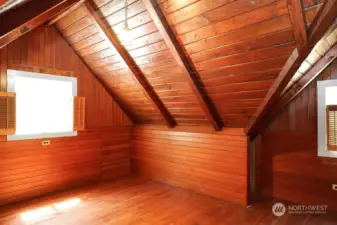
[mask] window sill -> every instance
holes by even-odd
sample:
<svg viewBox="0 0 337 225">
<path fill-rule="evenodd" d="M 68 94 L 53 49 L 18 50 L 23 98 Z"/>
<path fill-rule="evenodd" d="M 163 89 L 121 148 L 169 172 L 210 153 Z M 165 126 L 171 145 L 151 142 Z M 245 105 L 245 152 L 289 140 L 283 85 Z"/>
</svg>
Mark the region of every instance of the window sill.
<svg viewBox="0 0 337 225">
<path fill-rule="evenodd" d="M 66 137 L 73 136 L 77 136 L 77 131 L 73 131 L 69 132 L 53 133 L 38 134 L 32 135 L 8 135 L 7 137 L 7 141 L 24 140 L 41 139 L 49 138 Z"/>
</svg>

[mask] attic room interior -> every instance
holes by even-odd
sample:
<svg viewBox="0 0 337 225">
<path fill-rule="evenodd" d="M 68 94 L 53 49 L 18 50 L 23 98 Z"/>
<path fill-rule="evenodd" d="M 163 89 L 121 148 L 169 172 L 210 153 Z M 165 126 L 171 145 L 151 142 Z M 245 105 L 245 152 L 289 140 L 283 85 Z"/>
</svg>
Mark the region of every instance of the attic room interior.
<svg viewBox="0 0 337 225">
<path fill-rule="evenodd" d="M 291 224 L 337 224 L 337 0 L 0 0 L 0 224 L 116 224 L 225 225 Z"/>
</svg>

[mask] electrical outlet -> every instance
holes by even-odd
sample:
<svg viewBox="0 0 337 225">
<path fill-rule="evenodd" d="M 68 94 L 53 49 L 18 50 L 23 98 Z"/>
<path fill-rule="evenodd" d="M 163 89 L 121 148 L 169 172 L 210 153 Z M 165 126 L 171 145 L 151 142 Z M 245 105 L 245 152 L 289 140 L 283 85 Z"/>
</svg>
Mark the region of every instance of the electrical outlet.
<svg viewBox="0 0 337 225">
<path fill-rule="evenodd" d="M 333 184 L 332 186 L 332 190 L 337 191 L 337 184 Z"/>
<path fill-rule="evenodd" d="M 50 140 L 45 140 L 43 141 L 42 142 L 42 146 L 50 145 Z"/>
</svg>

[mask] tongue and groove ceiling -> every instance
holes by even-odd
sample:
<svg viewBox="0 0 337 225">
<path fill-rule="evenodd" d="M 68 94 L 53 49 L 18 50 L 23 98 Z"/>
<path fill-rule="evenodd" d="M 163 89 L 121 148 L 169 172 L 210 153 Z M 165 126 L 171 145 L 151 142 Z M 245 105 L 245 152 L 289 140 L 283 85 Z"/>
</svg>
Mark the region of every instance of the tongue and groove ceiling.
<svg viewBox="0 0 337 225">
<path fill-rule="evenodd" d="M 286 0 L 259 0 L 255 1 L 239 0 L 235 1 L 225 0 L 212 1 L 206 0 L 177 1 L 160 1 L 160 6 L 167 20 L 181 45 L 197 70 L 206 92 L 215 106 L 225 126 L 231 126 L 244 127 L 262 100 L 291 53 L 296 46 L 294 40 L 291 22 L 289 18 Z M 187 124 L 211 124 L 176 61 L 171 53 L 142 1 L 128 0 L 128 19 L 131 41 L 124 43 L 120 35 L 123 31 L 125 16 L 125 1 L 114 1 L 95 0 L 95 5 L 100 16 L 121 40 L 123 45 L 136 63 L 158 96 L 178 125 Z M 56 27 L 69 43 L 78 53 L 92 70 L 125 102 L 143 123 L 157 123 L 166 124 L 161 116 L 126 65 L 122 63 L 117 53 L 94 25 L 87 10 L 85 5 L 83 5 L 56 23 Z"/>
<path fill-rule="evenodd" d="M 128 110 L 134 122 L 139 123 L 178 125 L 213 125 L 216 129 L 222 126 L 233 127 L 245 127 L 252 116 L 256 111 L 291 54 L 300 43 L 301 34 L 299 34 L 296 15 L 292 14 L 296 7 L 295 0 L 160 0 L 156 1 L 130 0 L 94 0 L 84 2 L 54 24 L 60 33 L 91 69 L 108 88 L 123 108 Z M 305 21 L 303 26 L 308 27 L 324 1 L 302 0 L 300 17 Z M 165 28 L 158 26 L 153 15 L 153 11 L 159 12 L 157 6 L 169 25 Z M 125 23 L 125 8 L 127 8 L 128 26 L 130 30 L 126 33 L 131 40 L 127 42 L 123 36 Z M 115 38 L 123 46 L 122 50 L 110 42 Z M 180 51 L 184 55 L 182 60 L 176 60 Z M 176 42 L 177 46 L 173 52 L 171 44 Z M 162 20 L 160 13 L 157 19 Z"/>
</svg>

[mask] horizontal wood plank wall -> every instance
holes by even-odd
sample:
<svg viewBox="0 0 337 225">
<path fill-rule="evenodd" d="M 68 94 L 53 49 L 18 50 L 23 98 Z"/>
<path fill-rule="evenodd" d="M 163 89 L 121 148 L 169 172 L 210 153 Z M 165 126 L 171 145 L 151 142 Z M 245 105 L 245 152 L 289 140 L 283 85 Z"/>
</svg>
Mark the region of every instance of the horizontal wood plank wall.
<svg viewBox="0 0 337 225">
<path fill-rule="evenodd" d="M 52 192 L 61 190 L 99 180 L 116 178 L 129 174 L 130 170 L 129 150 L 131 134 L 131 123 L 104 88 L 57 32 L 51 27 L 40 27 L 17 40 L 0 51 L 0 75 L 1 90 L 6 91 L 6 68 L 13 67 L 18 68 L 37 67 L 48 68 L 49 72 L 53 69 L 71 71 L 78 79 L 78 95 L 86 97 L 86 131 L 78 133 L 78 137 L 52 138 L 49 146 L 41 147 L 41 140 L 30 140 L 6 142 L 3 135 L 0 139 L 0 205 L 19 201 Z"/>
<path fill-rule="evenodd" d="M 210 127 L 184 126 L 178 127 L 174 129 L 168 129 L 162 126 L 149 126 L 136 126 L 133 130 L 132 140 L 131 163 L 132 170 L 136 173 L 171 185 L 184 188 L 214 197 L 245 205 L 247 201 L 247 140 L 242 128 L 231 128 L 215 133 Z"/>
<path fill-rule="evenodd" d="M 261 147 L 259 174 L 260 185 L 265 195 L 287 200 L 303 204 L 328 204 L 330 209 L 337 209 L 337 192 L 332 190 L 332 184 L 337 184 L 337 159 L 317 157 L 317 106 L 316 102 L 317 88 L 317 80 L 324 80 L 337 79 L 337 61 L 335 61 L 295 99 L 274 119 L 261 135 L 260 140 Z"/>
</svg>

